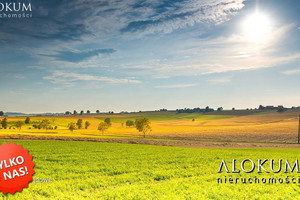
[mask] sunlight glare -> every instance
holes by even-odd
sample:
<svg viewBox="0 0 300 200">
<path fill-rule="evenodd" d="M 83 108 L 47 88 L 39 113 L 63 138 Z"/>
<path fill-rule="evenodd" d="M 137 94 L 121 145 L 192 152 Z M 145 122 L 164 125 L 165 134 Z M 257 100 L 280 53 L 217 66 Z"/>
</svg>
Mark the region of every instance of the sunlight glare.
<svg viewBox="0 0 300 200">
<path fill-rule="evenodd" d="M 248 17 L 245 21 L 243 25 L 244 25 L 245 36 L 249 41 L 259 43 L 264 41 L 267 39 L 271 32 L 271 22 L 269 18 L 265 15 L 260 13 L 256 13 L 253 15 Z"/>
</svg>

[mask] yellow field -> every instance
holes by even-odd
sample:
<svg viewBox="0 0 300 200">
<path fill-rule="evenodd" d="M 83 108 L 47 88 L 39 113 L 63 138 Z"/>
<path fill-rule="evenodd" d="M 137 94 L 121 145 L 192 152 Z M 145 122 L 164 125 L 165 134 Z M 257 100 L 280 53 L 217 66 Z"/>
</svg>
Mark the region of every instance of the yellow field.
<svg viewBox="0 0 300 200">
<path fill-rule="evenodd" d="M 0 134 L 5 135 L 11 134 L 32 135 L 64 136 L 87 137 L 103 137 L 100 131 L 97 130 L 98 125 L 103 119 L 107 117 L 111 118 L 112 125 L 105 133 L 105 137 L 138 137 L 142 135 L 133 127 L 130 128 L 125 126 L 125 122 L 129 119 L 133 120 L 143 116 L 149 117 L 152 122 L 152 132 L 147 136 L 153 138 L 162 138 L 203 140 L 212 141 L 234 141 L 257 142 L 274 142 L 293 143 L 297 142 L 298 126 L 298 118 L 300 111 L 296 110 L 283 113 L 272 112 L 266 113 L 249 113 L 249 115 L 223 115 L 219 113 L 215 115 L 213 114 L 179 114 L 168 112 L 157 113 L 153 114 L 149 113 L 125 114 L 102 115 L 87 115 L 65 116 L 40 116 L 30 117 L 31 121 L 36 123 L 48 118 L 53 126 L 58 126 L 57 130 L 29 129 L 33 125 L 24 125 L 21 130 L 13 129 L 15 121 L 21 120 L 24 121 L 26 117 L 7 117 L 11 129 L 0 129 Z M 76 122 L 79 118 L 83 119 L 83 125 L 86 120 L 91 123 L 88 129 L 75 130 L 72 134 L 67 126 L 71 122 Z M 196 121 L 191 121 L 192 117 Z"/>
</svg>

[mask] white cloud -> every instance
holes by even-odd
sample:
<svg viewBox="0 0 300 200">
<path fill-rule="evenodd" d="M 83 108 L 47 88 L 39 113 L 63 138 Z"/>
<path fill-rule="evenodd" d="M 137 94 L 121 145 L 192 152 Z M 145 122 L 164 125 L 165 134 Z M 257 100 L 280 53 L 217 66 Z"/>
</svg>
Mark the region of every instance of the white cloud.
<svg viewBox="0 0 300 200">
<path fill-rule="evenodd" d="M 43 77 L 43 79 L 47 80 L 51 80 L 52 83 L 69 85 L 70 86 L 74 86 L 76 81 L 97 81 L 110 84 L 134 84 L 141 83 L 141 81 L 133 79 L 117 78 L 106 77 L 102 76 L 98 76 L 86 74 L 71 73 L 62 71 L 55 71 L 51 74 L 53 75 Z"/>
<path fill-rule="evenodd" d="M 106 3 L 101 3 L 88 0 L 84 2 L 76 0 L 66 5 L 62 1 L 62 6 L 58 6 L 57 16 L 67 19 L 66 23 L 73 25 L 82 24 L 90 34 L 82 34 L 81 41 L 58 42 L 54 41 L 49 45 L 43 44 L 44 48 L 29 48 L 29 51 L 40 61 L 34 65 L 27 68 L 44 70 L 94 68 L 98 68 L 106 71 L 110 70 L 115 71 L 122 68 L 125 71 L 119 71 L 120 74 L 130 74 L 144 76 L 150 73 L 152 78 L 167 78 L 182 73 L 183 75 L 194 71 L 197 73 L 205 73 L 209 70 L 205 67 L 207 63 L 198 65 L 190 62 L 197 62 L 192 60 L 183 64 L 161 63 L 157 61 L 155 66 L 147 64 L 143 65 L 135 64 L 130 65 L 139 69 L 137 70 L 127 71 L 120 65 L 119 56 L 124 56 L 124 52 L 118 52 L 112 56 L 98 56 L 92 57 L 82 62 L 74 63 L 70 63 L 43 56 L 40 54 L 51 55 L 59 51 L 64 51 L 67 49 L 76 49 L 76 45 L 81 44 L 105 44 L 106 38 L 117 38 L 128 37 L 133 38 L 159 32 L 160 33 L 169 33 L 175 30 L 201 23 L 206 23 L 219 24 L 228 20 L 244 7 L 243 0 L 235 0 L 231 1 L 225 0 L 214 0 L 210 1 L 200 0 L 190 0 L 182 2 L 170 2 L 169 6 L 162 1 L 156 0 L 137 1 L 135 0 L 121 1 L 113 0 Z M 132 23 L 140 21 L 143 25 L 135 27 L 138 29 L 120 33 L 120 29 L 125 29 Z M 54 24 L 43 28 L 50 31 L 49 35 L 53 34 L 57 35 L 56 30 L 60 30 Z M 45 78 L 53 79 L 53 82 L 66 82 L 65 78 L 49 76 Z M 77 17 L 71 13 L 80 10 L 81 15 Z M 97 80 L 110 83 L 117 80 Z M 100 47 L 109 48 L 112 45 L 105 45 Z M 67 80 L 69 85 L 75 81 Z M 167 9 L 157 9 L 164 6 Z M 71 19 L 68 19 L 70 15 L 75 17 Z M 147 21 L 152 21 L 155 23 L 147 23 Z M 136 57 L 131 60 L 135 61 Z"/>
<path fill-rule="evenodd" d="M 24 79 L 26 77 L 24 75 L 20 74 L 14 74 L 14 78 L 19 79 Z"/>
<path fill-rule="evenodd" d="M 169 88 L 167 89 L 172 88 L 181 88 L 194 87 L 198 85 L 196 84 L 175 84 L 173 85 L 164 85 L 154 87 L 156 88 Z"/>
<path fill-rule="evenodd" d="M 30 68 L 49 70 L 62 70 L 86 68 L 95 68 L 107 72 L 114 72 L 119 76 L 123 76 L 132 75 L 141 78 L 145 77 L 150 78 L 168 78 L 176 76 L 186 76 L 227 72 L 241 70 L 257 69 L 271 67 L 300 59 L 300 53 L 281 52 L 281 48 L 276 48 L 280 40 L 287 34 L 289 30 L 298 27 L 292 24 L 273 28 L 272 34 L 268 39 L 260 44 L 254 44 L 249 42 L 238 31 L 229 36 L 224 36 L 216 38 L 210 38 L 200 39 L 199 34 L 200 30 L 196 32 L 192 31 L 185 35 L 178 36 L 179 40 L 176 38 L 165 38 L 171 40 L 170 45 L 157 44 L 148 49 L 148 45 L 135 51 L 127 50 L 132 53 L 130 58 L 125 58 L 128 54 L 126 48 L 122 47 L 124 38 L 120 39 L 122 45 L 112 47 L 118 49 L 118 52 L 112 56 L 98 56 L 90 58 L 84 62 L 70 63 L 56 60 L 38 55 L 39 54 L 49 54 L 66 49 L 74 49 L 77 44 L 100 44 L 104 41 L 103 36 L 110 34 L 109 38 L 122 37 L 119 30 L 126 27 L 130 22 L 153 20 L 158 23 L 149 24 L 139 28 L 136 32 L 133 31 L 129 33 L 130 37 L 136 35 L 144 36 L 148 34 L 159 32 L 166 33 L 189 26 L 193 26 L 198 23 L 208 23 L 218 24 L 227 21 L 244 7 L 243 0 L 235 0 L 231 1 L 223 0 L 213 0 L 209 1 L 199 0 L 191 0 L 174 3 L 177 6 L 167 6 L 164 12 L 159 12 L 155 9 L 164 3 L 157 0 L 144 1 L 141 6 L 137 6 L 134 10 L 132 6 L 140 2 L 134 0 L 124 1 L 110 1 L 107 5 L 99 6 L 95 6 L 95 2 L 85 3 L 78 0 L 69 5 L 68 11 L 80 9 L 88 7 L 94 9 L 83 9 L 91 12 L 88 18 L 81 17 L 77 19 L 79 24 L 83 22 L 87 30 L 94 34 L 84 37 L 82 41 L 56 44 L 48 48 L 31 50 L 40 62 Z M 52 75 L 43 78 L 50 80 L 55 83 L 64 83 L 73 85 L 75 81 L 100 81 L 112 84 L 121 84 L 127 82 L 140 82 L 136 80 L 112 78 L 88 75 L 84 75 L 73 73 L 73 77 L 53 73 Z M 144 56 L 156 51 L 160 51 L 150 59 L 137 54 L 145 51 Z M 81 15 L 86 15 L 85 10 Z M 162 56 L 166 59 L 159 60 Z M 159 39 L 155 35 L 155 40 Z M 119 52 L 120 46 L 123 48 Z M 143 63 L 139 63 L 143 59 Z"/>
<path fill-rule="evenodd" d="M 42 28 L 41 30 L 38 29 L 34 32 L 42 32 L 41 37 L 66 34 L 65 32 L 60 33 L 61 29 L 61 23 L 54 23 L 59 20 L 64 19 L 70 27 L 80 27 L 80 31 L 76 31 L 70 30 L 71 36 L 78 37 L 89 40 L 106 36 L 120 36 L 120 30 L 130 33 L 125 35 L 131 37 L 155 33 L 169 33 L 175 30 L 201 23 L 208 23 L 219 24 L 229 20 L 233 16 L 244 7 L 243 0 L 234 0 L 230 1 L 226 0 L 201 0 L 171 1 L 168 2 L 156 0 L 147 0 L 143 1 L 135 0 L 125 0 L 127 1 L 111 0 L 102 2 L 91 0 L 81 1 L 83 0 L 74 0 L 68 3 L 60 2 L 58 7 L 53 15 L 54 19 L 40 24 Z M 46 6 L 41 5 L 38 11 L 43 15 L 49 15 L 43 8 Z M 27 32 L 36 29 L 34 22 L 31 26 L 26 28 Z M 90 39 L 90 32 L 94 36 Z M 80 16 L 78 14 L 80 10 Z"/>
<path fill-rule="evenodd" d="M 223 84 L 227 83 L 231 81 L 231 78 L 229 77 L 224 77 L 220 78 L 217 78 L 208 80 L 210 83 L 215 84 Z"/>
<path fill-rule="evenodd" d="M 151 10 L 150 15 L 146 15 L 138 21 L 133 21 L 127 25 L 127 27 L 123 28 L 124 31 L 135 32 L 142 35 L 146 34 L 150 34 L 158 32 L 165 33 L 170 33 L 175 30 L 201 23 L 209 23 L 220 24 L 228 20 L 244 7 L 243 0 L 237 0 L 233 1 L 221 0 L 206 1 L 202 0 L 188 0 L 190 1 L 178 2 L 174 3 L 173 7 L 168 7 L 165 11 L 160 13 L 155 10 L 155 7 L 148 7 L 149 10 Z"/>
<path fill-rule="evenodd" d="M 273 67 L 292 62 L 300 59 L 300 53 L 296 52 L 287 52 L 283 50 L 284 42 L 288 36 L 287 33 L 295 27 L 292 23 L 278 28 L 274 27 L 271 35 L 266 40 L 261 43 L 254 43 L 249 41 L 243 36 L 238 34 L 234 34 L 228 37 L 223 37 L 208 39 L 196 39 L 192 38 L 188 40 L 184 38 L 184 42 L 178 41 L 183 46 L 180 48 L 174 48 L 171 43 L 168 49 L 175 49 L 169 55 L 176 59 L 168 60 L 152 61 L 154 62 L 132 64 L 131 69 L 136 66 L 136 70 L 132 70 L 130 73 L 134 75 L 147 75 L 153 77 L 161 77 L 166 76 L 170 77 L 175 76 L 183 76 L 200 75 L 245 70 L 249 70 Z M 277 47 L 281 45 L 281 49 Z"/>
<path fill-rule="evenodd" d="M 9 93 L 9 94 L 14 95 L 18 95 L 25 94 L 23 92 L 15 91 L 11 90 Z"/>
<path fill-rule="evenodd" d="M 289 75 L 300 74 L 300 69 L 294 69 L 296 70 L 291 70 L 283 71 L 282 73 L 286 75 Z"/>
<path fill-rule="evenodd" d="M 28 69 L 36 69 L 41 70 L 48 69 L 46 67 L 35 65 L 37 66 L 27 66 Z"/>
</svg>

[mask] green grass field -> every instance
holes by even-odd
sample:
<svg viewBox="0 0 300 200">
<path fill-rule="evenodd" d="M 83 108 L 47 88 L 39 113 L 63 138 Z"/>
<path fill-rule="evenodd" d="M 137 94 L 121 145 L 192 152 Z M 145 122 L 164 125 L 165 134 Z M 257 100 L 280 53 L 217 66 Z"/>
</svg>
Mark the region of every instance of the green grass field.
<svg viewBox="0 0 300 200">
<path fill-rule="evenodd" d="M 299 154 L 300 150 L 256 149 L 202 149 L 124 144 L 84 142 L 49 141 L 15 141 L 16 144 L 21 144 L 33 155 L 36 165 L 34 178 L 52 179 L 52 182 L 44 183 L 32 183 L 21 193 L 6 196 L 10 199 L 82 199 L 86 198 L 93 199 L 275 199 L 297 199 L 300 195 L 300 184 L 241 184 L 217 184 L 217 177 L 232 177 L 286 177 L 286 175 L 298 177 L 297 173 L 261 174 L 255 172 L 251 174 L 218 174 L 217 172 L 222 159 L 230 160 L 234 158 L 240 161 L 246 158 L 254 159 L 289 159 L 294 161 Z"/>
</svg>

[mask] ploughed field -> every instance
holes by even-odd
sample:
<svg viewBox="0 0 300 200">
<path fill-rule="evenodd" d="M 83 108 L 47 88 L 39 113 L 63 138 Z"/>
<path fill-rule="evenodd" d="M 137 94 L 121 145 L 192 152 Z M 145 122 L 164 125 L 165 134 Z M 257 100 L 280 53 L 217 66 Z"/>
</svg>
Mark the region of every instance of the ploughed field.
<svg viewBox="0 0 300 200">
<path fill-rule="evenodd" d="M 278 173 L 257 173 L 257 159 L 275 159 L 274 169 L 278 170 L 278 159 L 288 159 L 292 166 L 298 157 L 300 150 L 296 149 L 281 150 L 275 149 L 208 149 L 154 146 L 148 145 L 125 144 L 90 142 L 58 141 L 19 141 L 13 141 L 24 146 L 33 157 L 35 164 L 34 182 L 29 184 L 29 188 L 25 188 L 22 193 L 10 194 L 5 199 L 108 199 L 230 199 L 298 199 L 300 192 L 297 171 L 285 173 L 283 169 Z M 255 162 L 256 167 L 253 173 L 226 173 L 223 168 L 223 173 L 217 173 L 219 169 L 222 159 L 226 160 L 231 171 L 231 159 L 236 159 L 237 165 L 236 169 L 241 170 L 240 165 L 241 161 L 248 158 Z M 252 180 L 256 177 L 260 179 L 260 183 L 244 183 L 240 181 L 236 183 L 218 183 L 217 178 L 246 178 Z M 263 166 L 270 172 L 269 161 Z M 248 171 L 251 167 L 247 161 L 244 168 Z M 269 178 L 275 178 L 277 183 L 269 183 Z M 289 175 L 289 184 L 285 180 Z M 262 178 L 266 179 L 266 183 L 262 183 Z M 282 183 L 277 181 L 281 179 L 285 181 Z M 291 183 L 293 177 L 296 182 Z M 0 139 L 1 144 L 5 141 Z M 1 192 L 0 197 L 4 196 Z"/>
<path fill-rule="evenodd" d="M 74 115 L 66 116 L 40 116 L 30 117 L 32 123 L 23 125 L 21 130 L 14 129 L 14 123 L 19 120 L 25 121 L 25 117 L 8 117 L 8 126 L 12 128 L 0 129 L 0 137 L 5 138 L 4 136 L 18 135 L 18 138 L 23 138 L 43 136 L 42 138 L 49 137 L 65 137 L 88 138 L 142 139 L 142 134 L 137 131 L 134 127 L 125 127 L 126 120 L 134 120 L 138 118 L 145 117 L 149 118 L 151 122 L 152 132 L 146 135 L 146 139 L 172 140 L 212 142 L 249 142 L 272 143 L 297 143 L 299 110 L 291 110 L 281 113 L 274 111 L 263 112 L 258 110 L 248 111 L 236 111 L 231 111 L 213 112 L 205 114 L 199 113 L 186 113 L 178 114 L 175 112 L 147 112 L 127 114 Z M 79 118 L 83 119 L 83 127 L 86 120 L 92 124 L 86 129 L 77 129 L 72 132 L 68 129 L 68 125 L 71 121 L 75 123 Z M 37 124 L 44 119 L 49 119 L 53 127 L 57 125 L 57 129 L 53 130 L 36 129 L 31 126 Z M 106 118 L 111 118 L 112 126 L 103 134 L 97 130 L 98 124 Z"/>
</svg>

